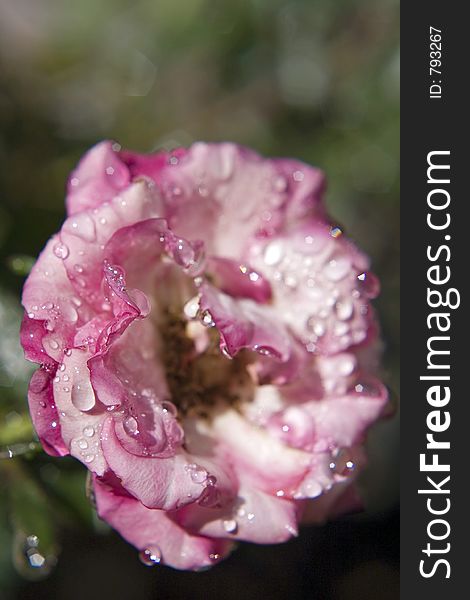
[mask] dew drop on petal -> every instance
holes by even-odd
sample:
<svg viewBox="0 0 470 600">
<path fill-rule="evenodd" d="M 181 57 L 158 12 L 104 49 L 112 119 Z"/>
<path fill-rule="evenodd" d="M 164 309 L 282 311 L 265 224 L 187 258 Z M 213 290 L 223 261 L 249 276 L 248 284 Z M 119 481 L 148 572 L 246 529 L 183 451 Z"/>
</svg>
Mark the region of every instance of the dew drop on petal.
<svg viewBox="0 0 470 600">
<path fill-rule="evenodd" d="M 167 401 L 163 401 L 161 404 L 163 412 L 175 417 L 177 414 L 177 409 L 175 405 L 171 402 Z"/>
<path fill-rule="evenodd" d="M 273 187 L 275 191 L 280 192 L 284 192 L 287 188 L 287 179 L 282 175 L 278 175 L 280 176 L 275 177 L 273 181 Z"/>
<path fill-rule="evenodd" d="M 54 255 L 58 258 L 65 260 L 69 255 L 69 250 L 68 246 L 59 242 L 54 245 L 53 250 Z"/>
<path fill-rule="evenodd" d="M 88 380 L 83 382 L 74 384 L 72 388 L 71 399 L 72 403 L 78 410 L 83 411 L 88 411 L 92 409 L 96 404 L 96 400 L 94 392 L 90 382 Z"/>
<path fill-rule="evenodd" d="M 346 320 L 350 319 L 353 315 L 354 308 L 353 303 L 349 300 L 345 300 L 336 303 L 335 307 L 335 311 L 337 316 L 340 320 Z"/>
<path fill-rule="evenodd" d="M 95 433 L 94 427 L 88 426 L 83 429 L 83 434 L 84 436 L 90 438 L 91 436 L 92 438 Z"/>
<path fill-rule="evenodd" d="M 200 297 L 196 296 L 192 298 L 185 304 L 183 311 L 187 319 L 192 319 L 196 318 L 199 308 L 199 298 Z"/>
<path fill-rule="evenodd" d="M 124 429 L 128 435 L 134 436 L 139 434 L 138 422 L 137 421 L 133 416 L 128 416 L 124 421 L 123 425 Z"/>
<path fill-rule="evenodd" d="M 214 327 L 215 325 L 212 315 L 209 310 L 206 309 L 201 313 L 200 318 L 201 323 L 206 327 Z"/>
<path fill-rule="evenodd" d="M 323 489 L 320 483 L 314 479 L 306 479 L 301 485 L 299 490 L 301 497 L 313 498 L 317 497 L 322 494 Z"/>
<path fill-rule="evenodd" d="M 236 533 L 238 526 L 237 521 L 234 519 L 223 520 L 223 526 L 224 530 L 228 533 Z"/>
<path fill-rule="evenodd" d="M 269 266 L 273 266 L 277 264 L 281 261 L 283 254 L 283 245 L 279 242 L 270 242 L 266 247 L 264 251 L 264 260 L 265 264 Z"/>
<path fill-rule="evenodd" d="M 139 558 L 142 563 L 147 566 L 154 566 L 160 563 L 162 559 L 162 555 L 160 550 L 157 545 L 152 545 L 139 552 Z"/>
<path fill-rule="evenodd" d="M 343 233 L 340 227 L 336 226 L 332 226 L 330 229 L 330 233 L 331 237 L 335 238 L 335 239 L 339 238 L 342 234 Z"/>
<path fill-rule="evenodd" d="M 75 323 L 78 319 L 78 315 L 77 311 L 71 304 L 67 303 L 63 303 L 60 308 L 62 316 L 63 316 L 65 320 L 71 323 Z"/>
<path fill-rule="evenodd" d="M 191 480 L 195 483 L 202 483 L 206 481 L 207 477 L 207 471 L 203 468 L 197 465 L 193 464 L 188 466 L 188 470 L 190 474 Z"/>
</svg>

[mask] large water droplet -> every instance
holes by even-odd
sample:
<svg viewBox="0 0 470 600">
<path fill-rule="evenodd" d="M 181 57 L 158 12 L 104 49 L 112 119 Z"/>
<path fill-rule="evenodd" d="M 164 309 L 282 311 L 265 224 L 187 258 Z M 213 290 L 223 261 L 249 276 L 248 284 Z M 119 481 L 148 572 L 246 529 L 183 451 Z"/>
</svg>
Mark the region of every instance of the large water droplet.
<svg viewBox="0 0 470 600">
<path fill-rule="evenodd" d="M 67 245 L 63 244 L 59 242 L 54 245 L 53 250 L 54 255 L 58 258 L 65 260 L 69 255 L 69 249 Z"/>
<path fill-rule="evenodd" d="M 83 429 L 83 435 L 89 438 L 92 437 L 95 433 L 94 427 L 88 426 Z"/>
<path fill-rule="evenodd" d="M 154 566 L 160 563 L 162 559 L 162 554 L 159 548 L 155 545 L 151 545 L 139 553 L 139 558 L 142 563 L 147 566 Z"/>
<path fill-rule="evenodd" d="M 281 261 L 284 252 L 283 245 L 280 243 L 282 242 L 274 241 L 269 243 L 266 247 L 264 251 L 264 262 L 269 266 L 273 266 L 277 264 Z"/>
<path fill-rule="evenodd" d="M 76 309 L 70 304 L 66 302 L 64 302 L 60 307 L 60 309 L 61 313 L 65 320 L 71 323 L 75 323 L 78 319 L 78 314 Z"/>
<path fill-rule="evenodd" d="M 228 520 L 224 520 L 223 522 L 223 526 L 224 530 L 228 533 L 236 533 L 238 526 L 237 521 L 234 519 L 230 519 Z"/>
<path fill-rule="evenodd" d="M 314 479 L 308 479 L 301 483 L 299 490 L 299 497 L 315 498 L 322 494 L 323 489 L 322 486 L 319 482 Z"/>
<path fill-rule="evenodd" d="M 184 267 L 188 267 L 194 262 L 195 254 L 194 250 L 189 242 L 183 239 L 178 239 L 173 250 L 173 254 L 175 261 L 179 264 Z"/>
<path fill-rule="evenodd" d="M 123 425 L 124 429 L 128 435 L 136 436 L 139 432 L 138 423 L 136 419 L 132 416 L 128 416 L 124 421 Z"/>
<path fill-rule="evenodd" d="M 199 298 L 200 297 L 196 296 L 192 298 L 185 304 L 183 311 L 187 319 L 195 319 L 197 315 L 199 308 Z"/>
<path fill-rule="evenodd" d="M 207 471 L 203 468 L 198 465 L 194 464 L 187 465 L 187 469 L 190 474 L 191 480 L 195 483 L 202 483 L 206 481 L 207 477 Z"/>
<path fill-rule="evenodd" d="M 73 384 L 71 395 L 71 400 L 73 404 L 78 410 L 83 411 L 88 411 L 92 409 L 96 404 L 96 400 L 94 392 L 90 382 L 85 380 L 80 383 Z"/>
</svg>

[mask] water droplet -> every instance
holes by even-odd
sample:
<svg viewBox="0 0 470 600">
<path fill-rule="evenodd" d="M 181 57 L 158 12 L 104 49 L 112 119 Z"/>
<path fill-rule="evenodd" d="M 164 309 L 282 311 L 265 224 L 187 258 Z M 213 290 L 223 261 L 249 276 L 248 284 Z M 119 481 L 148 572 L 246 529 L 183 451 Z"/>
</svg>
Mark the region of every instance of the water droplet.
<svg viewBox="0 0 470 600">
<path fill-rule="evenodd" d="M 84 450 L 88 448 L 88 442 L 84 439 L 80 439 L 77 443 L 80 449 Z"/>
<path fill-rule="evenodd" d="M 163 411 L 168 414 L 174 417 L 178 416 L 177 415 L 177 410 L 176 406 L 172 403 L 168 401 L 164 401 L 161 403 L 162 409 Z"/>
<path fill-rule="evenodd" d="M 291 274 L 287 274 L 284 278 L 284 282 L 286 286 L 292 289 L 296 288 L 298 284 L 297 278 Z"/>
<path fill-rule="evenodd" d="M 298 170 L 295 170 L 293 174 L 293 179 L 298 182 L 299 182 L 303 181 L 304 177 L 304 173 L 302 171 Z"/>
<path fill-rule="evenodd" d="M 279 242 L 273 241 L 268 244 L 265 248 L 263 258 L 266 265 L 271 266 L 278 264 L 281 260 L 283 255 L 283 250 L 284 252 L 283 245 Z"/>
<path fill-rule="evenodd" d="M 95 458 L 96 457 L 92 454 L 87 454 L 86 456 L 85 454 L 84 461 L 85 463 L 90 464 Z"/>
<path fill-rule="evenodd" d="M 74 384 L 72 388 L 71 399 L 72 403 L 78 410 L 83 411 L 88 411 L 92 409 L 96 404 L 96 400 L 94 392 L 90 382 L 88 381 L 84 381 L 78 384 Z"/>
<path fill-rule="evenodd" d="M 299 496 L 309 498 L 315 498 L 322 494 L 323 489 L 322 486 L 319 482 L 314 479 L 308 479 L 301 483 L 299 490 Z"/>
<path fill-rule="evenodd" d="M 336 226 L 332 226 L 330 229 L 330 233 L 331 237 L 335 238 L 335 239 L 340 237 L 343 233 L 343 232 L 340 227 Z"/>
<path fill-rule="evenodd" d="M 48 342 L 51 349 L 55 350 L 59 348 L 59 345 L 57 341 L 53 339 L 50 339 Z"/>
<path fill-rule="evenodd" d="M 69 255 L 69 250 L 68 246 L 59 242 L 54 245 L 53 250 L 54 255 L 58 258 L 65 260 Z"/>
<path fill-rule="evenodd" d="M 190 474 L 191 480 L 195 483 L 202 483 L 206 481 L 207 477 L 207 471 L 203 468 L 195 464 L 187 465 L 187 469 Z"/>
<path fill-rule="evenodd" d="M 124 429 L 128 435 L 134 436 L 139 434 L 138 422 L 137 421 L 133 416 L 128 416 L 130 417 L 126 418 L 123 424 Z"/>
<path fill-rule="evenodd" d="M 223 526 L 224 530 L 228 533 L 236 533 L 238 526 L 238 522 L 234 519 L 230 519 L 228 520 L 224 520 L 223 522 Z"/>
<path fill-rule="evenodd" d="M 273 187 L 275 191 L 280 192 L 284 192 L 287 188 L 287 180 L 284 176 L 280 175 L 273 180 Z"/>
<path fill-rule="evenodd" d="M 183 311 L 187 319 L 195 319 L 197 316 L 199 309 L 199 298 L 200 297 L 196 296 L 192 298 L 185 304 Z"/>
<path fill-rule="evenodd" d="M 26 539 L 26 543 L 31 547 L 38 547 L 39 543 L 39 539 L 37 535 L 28 535 Z"/>
<path fill-rule="evenodd" d="M 334 329 L 334 334 L 338 337 L 340 337 L 344 335 L 349 331 L 349 327 L 347 323 L 343 322 L 339 322 L 335 324 Z"/>
<path fill-rule="evenodd" d="M 28 559 L 31 566 L 31 567 L 36 568 L 42 568 L 45 564 L 46 560 L 44 556 L 37 551 L 28 551 L 27 554 Z"/>
<path fill-rule="evenodd" d="M 139 552 L 139 558 L 142 563 L 147 566 L 154 566 L 160 563 L 162 559 L 162 555 L 160 550 L 157 545 L 153 545 Z"/>
<path fill-rule="evenodd" d="M 353 316 L 354 308 L 353 303 L 348 300 L 344 300 L 336 303 L 335 307 L 335 311 L 337 316 L 340 320 L 349 320 Z"/>
<path fill-rule="evenodd" d="M 206 309 L 201 313 L 200 318 L 201 323 L 206 327 L 214 327 L 215 325 L 212 315 L 209 310 Z"/>
<path fill-rule="evenodd" d="M 325 334 L 326 330 L 325 324 L 316 317 L 312 315 L 307 320 L 306 325 L 308 330 L 313 332 L 317 337 L 321 337 Z"/>
<path fill-rule="evenodd" d="M 83 429 L 83 434 L 84 436 L 90 438 L 91 436 L 92 438 L 95 433 L 94 427 L 88 426 Z"/>
</svg>

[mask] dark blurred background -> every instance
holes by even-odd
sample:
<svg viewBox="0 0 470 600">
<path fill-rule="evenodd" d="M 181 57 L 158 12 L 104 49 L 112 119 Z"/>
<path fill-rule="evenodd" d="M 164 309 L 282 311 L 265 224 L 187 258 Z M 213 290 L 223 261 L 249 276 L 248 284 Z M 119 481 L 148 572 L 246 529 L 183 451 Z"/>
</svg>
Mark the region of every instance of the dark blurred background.
<svg viewBox="0 0 470 600">
<path fill-rule="evenodd" d="M 244 544 L 224 563 L 205 573 L 179 573 L 164 567 L 147 568 L 139 563 L 135 551 L 97 520 L 85 496 L 85 470 L 71 459 L 51 460 L 38 448 L 27 413 L 25 388 L 32 369 L 22 358 L 17 338 L 21 312 L 19 297 L 24 278 L 49 236 L 59 228 L 64 217 L 64 186 L 66 177 L 84 151 L 102 138 L 114 138 L 123 146 L 143 152 L 189 144 L 194 140 L 229 140 L 245 144 L 266 155 L 298 157 L 325 170 L 330 181 L 326 200 L 330 211 L 373 260 L 373 266 L 382 281 L 382 295 L 377 302 L 384 340 L 384 378 L 395 396 L 398 386 L 399 311 L 398 284 L 399 9 L 397 0 L 181 0 L 0 0 L 0 600 L 166 599 L 248 599 L 385 600 L 398 598 L 398 417 L 377 424 L 369 438 L 370 465 L 361 482 L 367 508 L 363 514 L 343 518 L 324 527 L 304 528 L 298 539 L 280 546 L 263 547 Z"/>
</svg>

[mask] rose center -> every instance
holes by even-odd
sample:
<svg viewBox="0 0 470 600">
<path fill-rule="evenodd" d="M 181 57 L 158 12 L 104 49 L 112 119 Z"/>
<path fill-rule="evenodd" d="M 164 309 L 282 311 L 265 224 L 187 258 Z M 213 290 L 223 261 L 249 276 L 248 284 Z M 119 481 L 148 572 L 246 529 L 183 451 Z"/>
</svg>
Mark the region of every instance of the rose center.
<svg viewBox="0 0 470 600">
<path fill-rule="evenodd" d="M 204 328 L 204 334 L 209 337 L 208 345 L 203 352 L 198 352 L 194 340 L 188 334 L 188 322 L 177 315 L 167 311 L 159 328 L 162 344 L 162 353 L 161 358 L 164 365 L 167 383 L 171 394 L 171 400 L 182 416 L 192 415 L 207 418 L 216 410 L 228 405 L 235 406 L 250 399 L 252 395 L 253 384 L 246 367 L 250 361 L 250 352 L 242 351 L 232 359 L 224 357 L 220 351 L 217 331 L 213 328 Z"/>
</svg>

